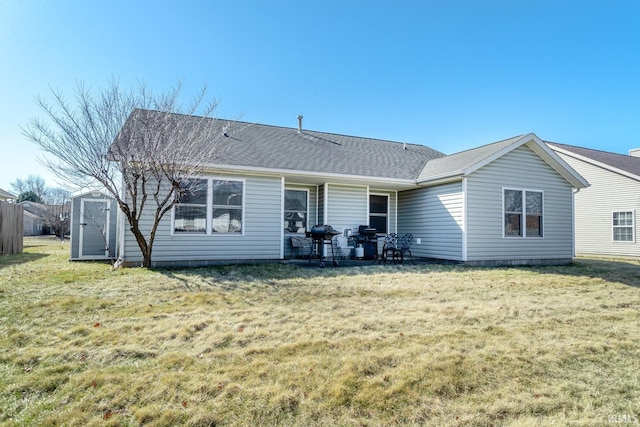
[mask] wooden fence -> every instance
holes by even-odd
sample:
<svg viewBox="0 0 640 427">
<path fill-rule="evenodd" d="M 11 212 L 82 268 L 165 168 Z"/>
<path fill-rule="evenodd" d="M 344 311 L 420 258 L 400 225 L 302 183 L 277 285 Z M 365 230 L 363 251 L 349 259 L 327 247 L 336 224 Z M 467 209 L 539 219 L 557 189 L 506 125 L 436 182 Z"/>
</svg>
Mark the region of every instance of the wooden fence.
<svg viewBox="0 0 640 427">
<path fill-rule="evenodd" d="M 20 205 L 11 204 L 0 201 L 0 255 L 8 254 L 21 253 L 23 250 L 23 207 Z"/>
</svg>

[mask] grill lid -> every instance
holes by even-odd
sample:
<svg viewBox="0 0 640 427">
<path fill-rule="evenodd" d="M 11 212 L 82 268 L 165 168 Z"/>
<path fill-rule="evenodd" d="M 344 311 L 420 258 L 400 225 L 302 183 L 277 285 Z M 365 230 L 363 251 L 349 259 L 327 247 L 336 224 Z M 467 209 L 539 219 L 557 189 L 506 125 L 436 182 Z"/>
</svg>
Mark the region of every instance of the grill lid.
<svg viewBox="0 0 640 427">
<path fill-rule="evenodd" d="M 359 234 L 364 235 L 371 235 L 376 234 L 376 229 L 367 225 L 360 225 L 359 228 Z"/>
<path fill-rule="evenodd" d="M 322 225 L 318 224 L 311 228 L 310 233 L 312 237 L 328 237 L 330 240 L 332 237 L 341 233 L 334 230 L 332 226 L 328 225 Z"/>
</svg>

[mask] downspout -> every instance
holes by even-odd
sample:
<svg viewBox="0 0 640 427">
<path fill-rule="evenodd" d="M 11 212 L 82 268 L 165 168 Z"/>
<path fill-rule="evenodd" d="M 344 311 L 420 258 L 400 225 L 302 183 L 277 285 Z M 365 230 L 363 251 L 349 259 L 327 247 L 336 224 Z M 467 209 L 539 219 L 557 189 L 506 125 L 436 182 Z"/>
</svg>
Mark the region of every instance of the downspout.
<svg viewBox="0 0 640 427">
<path fill-rule="evenodd" d="M 118 211 L 117 223 L 119 227 L 119 243 L 116 249 L 116 256 L 117 262 L 121 264 L 124 262 L 126 254 L 125 251 L 125 228 L 126 230 L 125 221 L 125 216 L 117 202 L 115 204 Z M 126 194 L 124 187 L 125 185 L 124 180 L 124 176 L 121 179 L 121 192 L 120 196 L 122 200 L 125 200 Z"/>
<path fill-rule="evenodd" d="M 575 236 L 576 232 L 575 227 L 575 195 L 581 190 L 578 188 L 573 188 L 572 191 L 572 213 L 571 217 L 572 229 L 571 237 L 572 235 L 572 258 L 576 258 L 576 249 Z"/>
<path fill-rule="evenodd" d="M 466 177 L 462 179 L 462 242 L 462 254 L 461 252 L 462 261 L 465 262 L 468 260 L 467 247 L 467 214 L 468 216 L 467 207 L 467 179 Z"/>
<path fill-rule="evenodd" d="M 281 179 L 281 218 L 280 222 L 281 226 L 280 237 L 281 235 L 280 242 L 280 260 L 284 259 L 284 255 L 285 251 L 284 246 L 285 246 L 284 237 L 284 227 L 283 227 L 285 215 L 284 213 L 285 197 L 285 180 L 284 175 Z"/>
</svg>

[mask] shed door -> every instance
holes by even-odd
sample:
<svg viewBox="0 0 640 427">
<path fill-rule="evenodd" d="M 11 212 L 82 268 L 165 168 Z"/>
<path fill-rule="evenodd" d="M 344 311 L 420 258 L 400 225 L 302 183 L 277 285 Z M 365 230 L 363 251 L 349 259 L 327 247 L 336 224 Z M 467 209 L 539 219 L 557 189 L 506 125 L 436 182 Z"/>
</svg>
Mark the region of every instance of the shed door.
<svg viewBox="0 0 640 427">
<path fill-rule="evenodd" d="M 81 201 L 79 241 L 79 258 L 107 258 L 109 255 L 109 204 L 107 200 L 94 200 L 84 199 Z"/>
</svg>

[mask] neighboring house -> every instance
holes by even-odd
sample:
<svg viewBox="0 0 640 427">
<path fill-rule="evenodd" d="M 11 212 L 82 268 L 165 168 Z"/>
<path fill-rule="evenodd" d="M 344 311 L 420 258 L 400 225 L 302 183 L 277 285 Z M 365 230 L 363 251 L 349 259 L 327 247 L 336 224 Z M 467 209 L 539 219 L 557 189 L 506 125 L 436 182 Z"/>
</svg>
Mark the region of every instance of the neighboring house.
<svg viewBox="0 0 640 427">
<path fill-rule="evenodd" d="M 577 254 L 613 256 L 640 256 L 640 245 L 637 240 L 638 236 L 637 214 L 640 208 L 640 159 L 638 151 L 633 151 L 628 155 L 619 154 L 549 142 L 547 144 L 578 172 L 589 181 L 590 187 L 579 190 L 575 196 L 575 245 Z"/>
<path fill-rule="evenodd" d="M 43 234 L 44 227 L 44 223 L 43 219 L 33 213 L 28 211 L 23 208 L 23 236 L 34 236 Z"/>
<path fill-rule="evenodd" d="M 46 221 L 47 215 L 47 206 L 39 203 L 28 201 L 24 201 L 17 204 L 23 206 L 23 227 L 24 231 L 23 235 L 28 236 L 43 235 L 47 235 L 51 234 L 51 230 Z"/>
<path fill-rule="evenodd" d="M 209 161 L 209 169 L 200 176 L 203 190 L 191 197 L 192 203 L 178 204 L 161 222 L 154 244 L 153 263 L 157 266 L 180 265 L 203 265 L 222 262 L 247 262 L 282 259 L 290 252 L 290 237 L 303 234 L 316 224 L 327 224 L 340 231 L 349 230 L 355 235 L 360 225 L 373 225 L 381 236 L 391 232 L 413 234 L 415 238 L 413 256 L 475 264 L 559 264 L 571 262 L 573 255 L 573 191 L 588 186 L 584 179 L 534 134 L 524 135 L 448 156 L 426 146 L 304 130 L 300 120 L 298 129 L 211 119 L 209 125 L 225 136 L 219 155 Z M 139 264 L 142 258 L 135 240 L 121 219 L 119 254 L 127 264 Z M 152 118 L 156 112 L 136 109 L 133 113 Z M 179 120 L 197 120 L 189 116 L 175 116 Z M 151 223 L 142 221 L 142 229 L 148 228 Z M 131 117 L 124 126 L 134 126 Z"/>
<path fill-rule="evenodd" d="M 15 200 L 17 197 L 14 195 L 0 188 L 0 201 L 6 201 Z"/>
</svg>

